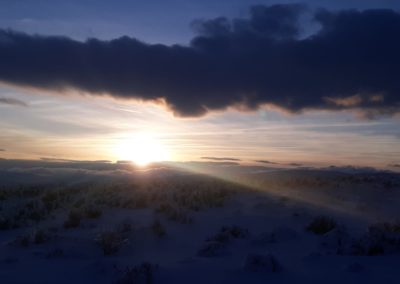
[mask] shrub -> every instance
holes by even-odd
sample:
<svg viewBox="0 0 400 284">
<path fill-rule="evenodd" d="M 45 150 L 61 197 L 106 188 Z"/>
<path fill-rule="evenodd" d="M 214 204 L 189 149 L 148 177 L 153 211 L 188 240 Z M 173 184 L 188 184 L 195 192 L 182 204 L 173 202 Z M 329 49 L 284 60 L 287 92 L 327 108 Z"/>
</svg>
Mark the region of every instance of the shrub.
<svg viewBox="0 0 400 284">
<path fill-rule="evenodd" d="M 56 248 L 51 250 L 46 254 L 46 258 L 59 258 L 64 256 L 64 252 L 63 250 L 59 248 Z"/>
<path fill-rule="evenodd" d="M 32 236 L 33 242 L 36 244 L 40 244 L 44 243 L 50 239 L 50 237 L 43 229 L 40 229 L 33 231 Z"/>
<path fill-rule="evenodd" d="M 57 192 L 53 191 L 47 191 L 42 197 L 42 201 L 48 211 L 56 209 L 58 206 L 58 196 Z"/>
<path fill-rule="evenodd" d="M 28 247 L 31 243 L 31 239 L 29 235 L 23 235 L 18 237 L 10 243 L 13 245 L 15 245 L 21 247 Z"/>
<path fill-rule="evenodd" d="M 385 223 L 380 223 L 372 225 L 368 228 L 368 230 L 370 233 L 383 234 L 387 233 L 388 234 L 393 234 L 400 233 L 400 223 L 396 222 L 397 223 L 383 222 Z"/>
<path fill-rule="evenodd" d="M 156 210 L 156 212 L 164 214 L 169 220 L 177 222 L 183 224 L 188 224 L 193 222 L 193 221 L 192 217 L 190 217 L 187 211 L 181 209 L 177 209 L 173 206 L 168 203 L 164 202 L 160 204 Z"/>
<path fill-rule="evenodd" d="M 359 273 L 364 271 L 365 269 L 365 267 L 359 263 L 358 262 L 354 262 L 347 266 L 346 271 L 352 273 Z"/>
<path fill-rule="evenodd" d="M 166 232 L 165 228 L 159 220 L 155 220 L 152 225 L 151 228 L 153 232 L 156 236 L 161 238 L 166 236 Z"/>
<path fill-rule="evenodd" d="M 323 216 L 319 216 L 314 219 L 306 228 L 306 230 L 313 233 L 318 235 L 322 235 L 327 233 L 334 229 L 337 225 L 335 221 L 332 218 Z"/>
<path fill-rule="evenodd" d="M 4 201 L 8 199 L 10 195 L 10 192 L 6 190 L 2 189 L 0 191 L 0 201 Z"/>
<path fill-rule="evenodd" d="M 149 284 L 153 283 L 154 273 L 154 271 L 159 267 L 156 265 L 152 264 L 148 262 L 143 262 L 143 263 L 132 268 L 127 268 L 124 270 L 119 272 L 122 274 L 120 278 L 116 281 L 116 284 L 138 284 L 142 283 L 145 284 Z"/>
<path fill-rule="evenodd" d="M 177 222 L 183 224 L 188 224 L 193 222 L 193 219 L 189 216 L 187 212 L 181 209 L 177 209 L 168 203 L 162 203 L 156 210 L 156 212 L 164 214 L 169 220 Z"/>
<path fill-rule="evenodd" d="M 86 217 L 91 219 L 95 219 L 100 217 L 102 214 L 102 210 L 100 208 L 91 206 L 90 207 L 86 207 L 84 212 Z"/>
<path fill-rule="evenodd" d="M 215 241 L 223 243 L 227 243 L 233 238 L 244 238 L 248 236 L 248 230 L 235 225 L 231 226 L 224 226 L 221 228 L 219 233 L 218 233 L 214 236 L 208 239 L 208 241 Z"/>
<path fill-rule="evenodd" d="M 234 238 L 243 238 L 247 237 L 248 233 L 248 230 L 235 225 L 231 226 L 224 226 L 221 228 L 221 232 L 223 232 L 227 233 Z"/>
<path fill-rule="evenodd" d="M 68 216 L 68 218 L 64 223 L 64 228 L 74 228 L 79 227 L 82 217 L 80 211 L 75 210 L 71 210 Z"/>
<path fill-rule="evenodd" d="M 9 218 L 0 215 L 0 230 L 8 230 L 13 228 L 11 227 L 13 227 L 11 222 Z"/>
<path fill-rule="evenodd" d="M 382 255 L 384 254 L 384 250 L 383 246 L 378 244 L 373 244 L 375 245 L 372 245 L 368 248 L 367 255 L 371 256 Z"/>
<path fill-rule="evenodd" d="M 225 247 L 224 243 L 217 241 L 206 241 L 202 246 L 197 252 L 197 255 L 201 257 L 213 257 L 218 256 L 223 254 Z"/>
<path fill-rule="evenodd" d="M 352 245 L 352 249 L 350 253 L 356 255 L 366 255 L 370 256 L 381 255 L 387 253 L 396 253 L 400 252 L 400 227 L 399 223 L 380 223 L 372 225 L 369 227 L 367 232 L 360 238 L 354 241 Z"/>
<path fill-rule="evenodd" d="M 281 242 L 285 242 L 294 240 L 298 238 L 298 235 L 296 231 L 290 228 L 282 227 L 280 227 L 275 229 L 271 232 L 263 233 L 255 238 L 253 241 L 254 244 L 261 245 L 274 243 Z"/>
<path fill-rule="evenodd" d="M 47 213 L 47 209 L 45 209 L 41 203 L 36 200 L 33 200 L 25 204 L 25 211 L 21 211 L 21 215 L 18 217 L 29 219 L 33 221 L 38 222 L 44 219 Z"/>
<path fill-rule="evenodd" d="M 217 234 L 212 237 L 208 238 L 203 246 L 198 250 L 197 255 L 204 257 L 211 257 L 216 256 L 222 254 L 227 244 L 234 238 L 245 238 L 248 234 L 248 230 L 234 225 L 232 226 L 223 226 Z"/>
<path fill-rule="evenodd" d="M 132 231 L 133 231 L 134 228 L 133 225 L 130 220 L 126 220 L 124 221 L 118 225 L 118 229 L 117 227 L 118 232 L 123 233 L 128 233 Z"/>
<path fill-rule="evenodd" d="M 95 240 L 97 244 L 99 244 L 102 250 L 104 255 L 107 256 L 112 255 L 118 252 L 120 248 L 127 240 L 122 238 L 122 236 L 117 232 L 110 231 L 106 231 L 101 233 L 100 233 L 96 239 Z"/>
<path fill-rule="evenodd" d="M 274 256 L 270 254 L 265 255 L 259 254 L 248 254 L 245 260 L 244 267 L 245 271 L 258 272 L 263 272 L 261 271 L 270 272 L 278 272 L 281 268 L 278 262 Z"/>
<path fill-rule="evenodd" d="M 337 226 L 336 228 L 325 234 L 323 236 L 321 240 L 321 246 L 331 252 L 340 255 L 348 254 L 353 248 L 352 249 L 352 244 L 354 241 L 350 234 L 349 233 L 346 227 L 342 226 Z"/>
<path fill-rule="evenodd" d="M 41 229 L 36 229 L 34 230 L 28 234 L 19 236 L 14 239 L 14 240 L 9 243 L 20 247 L 27 247 L 31 244 L 42 244 L 46 242 L 51 239 L 51 237 L 45 230 Z"/>
<path fill-rule="evenodd" d="M 79 199 L 75 202 L 73 206 L 76 208 L 78 208 L 82 207 L 82 206 L 85 202 L 85 198 L 81 198 Z"/>
</svg>

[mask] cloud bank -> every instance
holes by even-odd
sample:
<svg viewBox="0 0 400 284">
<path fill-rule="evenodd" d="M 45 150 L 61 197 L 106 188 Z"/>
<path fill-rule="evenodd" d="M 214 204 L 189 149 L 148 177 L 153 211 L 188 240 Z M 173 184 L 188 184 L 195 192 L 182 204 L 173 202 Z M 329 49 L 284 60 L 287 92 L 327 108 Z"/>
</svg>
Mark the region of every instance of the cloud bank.
<svg viewBox="0 0 400 284">
<path fill-rule="evenodd" d="M 17 99 L 11 98 L 0 97 L 0 104 L 4 104 L 8 105 L 17 106 L 27 107 L 28 105 L 28 104 L 22 101 Z M 1 42 L 0 44 L 1 46 Z"/>
<path fill-rule="evenodd" d="M 294 113 L 310 109 L 335 110 L 358 109 L 369 115 L 398 113 L 400 108 L 400 83 L 398 79 L 400 60 L 400 13 L 390 10 L 372 10 L 358 11 L 354 10 L 330 11 L 324 10 L 308 11 L 320 29 L 307 37 L 301 36 L 303 28 L 301 17 L 307 8 L 301 5 L 252 6 L 248 18 L 227 19 L 223 17 L 195 22 L 197 34 L 187 46 L 180 45 L 146 44 L 134 38 L 123 37 L 108 41 L 93 39 L 81 42 L 66 37 L 30 35 L 10 30 L 0 30 L 0 82 L 55 91 L 64 91 L 70 88 L 96 95 L 107 94 L 117 98 L 151 101 L 163 101 L 175 115 L 193 117 L 203 115 L 210 111 L 235 107 L 242 110 L 256 109 L 263 105 L 270 105 Z"/>
<path fill-rule="evenodd" d="M 211 157 L 207 156 L 209 157 L 201 157 L 201 159 L 209 160 L 220 161 L 241 161 L 241 160 L 237 158 L 223 157 Z"/>
<path fill-rule="evenodd" d="M 278 163 L 267 160 L 255 160 L 255 162 L 265 164 L 278 164 Z"/>
</svg>

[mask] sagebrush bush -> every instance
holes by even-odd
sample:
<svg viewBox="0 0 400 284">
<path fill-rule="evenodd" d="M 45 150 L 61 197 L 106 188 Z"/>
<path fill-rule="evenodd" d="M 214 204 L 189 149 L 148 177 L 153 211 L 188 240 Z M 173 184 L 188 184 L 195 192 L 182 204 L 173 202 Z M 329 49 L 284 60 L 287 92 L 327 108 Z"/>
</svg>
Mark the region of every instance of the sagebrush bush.
<svg viewBox="0 0 400 284">
<path fill-rule="evenodd" d="M 231 226 L 223 226 L 217 234 L 207 239 L 200 249 L 198 250 L 197 255 L 204 257 L 211 257 L 216 256 L 222 254 L 225 248 L 232 239 L 244 238 L 248 236 L 248 230 L 235 225 Z"/>
<path fill-rule="evenodd" d="M 99 218 L 102 214 L 102 210 L 100 208 L 93 206 L 87 206 L 84 211 L 85 215 L 85 217 L 92 219 L 94 219 Z"/>
<path fill-rule="evenodd" d="M 49 241 L 52 237 L 49 233 L 49 232 L 43 229 L 35 229 L 29 233 L 23 235 L 17 236 L 14 240 L 9 243 L 20 247 L 27 247 L 32 244 L 36 244 L 37 245 L 45 243 Z"/>
<path fill-rule="evenodd" d="M 14 240 L 10 242 L 10 244 L 21 247 L 28 247 L 31 243 L 31 239 L 30 235 L 20 235 L 22 236 L 17 236 Z"/>
<path fill-rule="evenodd" d="M 227 243 L 232 240 L 230 239 L 237 238 L 244 238 L 248 236 L 248 230 L 235 225 L 231 226 L 223 226 L 217 234 L 212 237 L 207 239 L 207 241 L 215 241 L 223 243 Z"/>
<path fill-rule="evenodd" d="M 8 217 L 0 215 L 0 230 L 8 230 L 13 228 L 13 227 L 12 223 Z"/>
<path fill-rule="evenodd" d="M 0 201 L 4 201 L 8 199 L 9 198 L 11 194 L 10 194 L 9 190 L 1 189 L 0 190 Z"/>
<path fill-rule="evenodd" d="M 32 236 L 33 242 L 36 244 L 41 244 L 46 242 L 50 239 L 50 235 L 44 230 L 42 229 L 38 229 L 33 231 Z"/>
<path fill-rule="evenodd" d="M 26 203 L 25 206 L 24 210 L 19 211 L 21 219 L 25 219 L 30 220 L 37 222 L 38 222 L 45 219 L 46 215 L 48 214 L 48 210 L 45 208 L 43 204 L 39 203 L 39 201 L 37 200 L 33 200 Z"/>
<path fill-rule="evenodd" d="M 156 236 L 161 238 L 166 236 L 166 230 L 165 228 L 159 220 L 155 220 L 151 226 L 151 228 L 153 232 Z"/>
<path fill-rule="evenodd" d="M 128 233 L 133 231 L 134 227 L 131 221 L 130 220 L 126 220 L 122 222 L 118 225 L 117 230 L 118 232 L 123 233 L 123 234 Z"/>
<path fill-rule="evenodd" d="M 58 193 L 55 191 L 47 191 L 42 197 L 42 201 L 47 210 L 50 211 L 56 209 L 58 206 Z"/>
<path fill-rule="evenodd" d="M 64 223 L 64 228 L 74 228 L 79 227 L 79 226 L 81 222 L 82 217 L 82 213 L 80 211 L 76 210 L 71 210 L 66 221 Z"/>
<path fill-rule="evenodd" d="M 223 254 L 225 247 L 225 243 L 218 241 L 213 241 L 209 240 L 204 243 L 197 252 L 197 255 L 201 257 L 214 257 Z"/>
<path fill-rule="evenodd" d="M 52 259 L 53 258 L 60 258 L 64 256 L 64 251 L 62 249 L 58 248 L 55 248 L 51 250 L 46 253 L 46 258 Z"/>
<path fill-rule="evenodd" d="M 400 226 L 398 222 L 394 223 L 388 222 L 380 223 L 369 226 L 368 230 L 362 237 L 358 239 L 353 241 L 352 247 L 351 254 L 358 255 L 367 255 L 369 256 L 382 255 L 386 253 L 400 253 Z"/>
<path fill-rule="evenodd" d="M 113 255 L 113 254 L 117 253 L 122 245 L 127 242 L 127 239 L 124 239 L 122 235 L 118 232 L 112 231 L 107 231 L 100 233 L 95 240 L 96 242 L 101 248 L 105 256 Z"/>
<path fill-rule="evenodd" d="M 387 233 L 400 233 L 400 222 L 382 222 L 384 223 L 379 223 L 371 225 L 368 229 L 369 232 L 372 233 L 384 234 Z"/>
<path fill-rule="evenodd" d="M 116 282 L 116 284 L 152 284 L 153 282 L 154 277 L 154 273 L 158 266 L 148 262 L 143 262 L 142 264 L 135 266 L 132 268 L 127 267 L 127 268 L 121 271 L 119 271 L 121 275 L 119 279 Z"/>
<path fill-rule="evenodd" d="M 265 255 L 259 254 L 248 254 L 245 260 L 244 267 L 245 271 L 258 272 L 263 272 L 261 271 L 270 272 L 277 272 L 281 270 L 281 266 L 277 260 L 273 255 L 269 254 Z"/>
<path fill-rule="evenodd" d="M 323 216 L 319 216 L 312 220 L 306 228 L 306 230 L 313 233 L 318 235 L 322 235 L 327 233 L 336 228 L 337 224 L 335 220 L 329 217 Z"/>
<path fill-rule="evenodd" d="M 164 202 L 160 204 L 156 210 L 156 212 L 164 214 L 169 220 L 177 222 L 183 224 L 189 224 L 193 222 L 193 218 L 191 217 L 187 211 L 181 209 L 177 209 L 169 203 Z"/>
<path fill-rule="evenodd" d="M 85 198 L 81 198 L 79 199 L 75 202 L 73 206 L 76 208 L 78 208 L 82 207 L 85 203 L 86 202 Z"/>
<path fill-rule="evenodd" d="M 372 245 L 368 248 L 367 255 L 372 256 L 379 255 L 383 255 L 384 253 L 384 249 L 383 245 L 377 244 L 373 244 L 375 245 Z"/>
</svg>

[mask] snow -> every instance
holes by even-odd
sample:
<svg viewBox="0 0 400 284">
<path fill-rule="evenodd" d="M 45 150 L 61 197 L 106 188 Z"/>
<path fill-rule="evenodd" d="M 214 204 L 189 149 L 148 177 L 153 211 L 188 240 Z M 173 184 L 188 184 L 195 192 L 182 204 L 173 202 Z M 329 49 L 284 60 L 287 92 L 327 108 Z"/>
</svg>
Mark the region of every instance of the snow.
<svg viewBox="0 0 400 284">
<path fill-rule="evenodd" d="M 274 188 L 267 186 L 272 184 L 270 172 L 250 174 L 258 184 L 257 188 L 196 174 L 176 172 L 167 169 L 154 175 L 147 173 L 121 177 L 120 175 L 93 180 L 87 177 L 84 183 L 62 184 L 44 187 L 30 195 L 4 195 L 1 201 L 0 217 L 9 221 L 21 207 L 28 210 L 25 204 L 36 200 L 41 206 L 45 191 L 53 190 L 59 192 L 54 208 L 46 212 L 38 221 L 30 220 L 26 214 L 18 219 L 19 228 L 0 229 L 0 283 L 208 283 L 400 283 L 400 230 L 398 201 L 400 195 L 399 176 L 393 173 L 389 175 L 394 184 L 388 189 L 382 185 L 387 179 L 376 174 L 369 180 L 364 180 L 365 173 L 331 173 L 325 169 L 317 172 L 305 170 L 293 172 L 275 173 L 280 179 L 283 175 L 287 184 L 273 182 Z M 320 215 L 332 218 L 337 226 L 322 234 L 315 234 L 305 228 Z M 80 211 L 82 215 L 78 227 L 65 227 L 64 223 L 72 209 Z M 355 242 L 366 246 L 378 244 L 384 251 L 374 249 L 372 253 L 354 253 Z M 90 218 L 83 212 L 87 205 L 101 209 L 101 215 Z M 105 256 L 101 242 L 112 243 L 115 247 Z M 2 191 L 23 192 L 25 185 L 19 188 L 3 186 Z M 153 227 L 157 220 L 167 234 L 158 234 Z M 386 221 L 392 226 L 370 226 Z M 133 199 L 129 204 L 122 202 Z M 31 182 L 38 182 L 36 176 Z M 84 200 L 82 206 L 77 200 Z"/>
</svg>

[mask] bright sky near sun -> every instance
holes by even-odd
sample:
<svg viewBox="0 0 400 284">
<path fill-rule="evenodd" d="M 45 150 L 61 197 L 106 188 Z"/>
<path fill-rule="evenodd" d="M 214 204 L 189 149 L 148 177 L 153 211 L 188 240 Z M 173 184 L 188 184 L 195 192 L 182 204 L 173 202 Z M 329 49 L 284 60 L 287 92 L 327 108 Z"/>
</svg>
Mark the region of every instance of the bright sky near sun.
<svg viewBox="0 0 400 284">
<path fill-rule="evenodd" d="M 133 160 L 140 164 L 145 164 L 152 161 L 173 160 L 181 161 L 190 160 L 199 160 L 202 156 L 231 157 L 238 158 L 248 162 L 261 159 L 286 163 L 295 162 L 313 165 L 348 164 L 386 166 L 391 163 L 395 163 L 400 151 L 399 143 L 400 133 L 396 119 L 383 119 L 375 121 L 360 120 L 350 114 L 342 113 L 316 112 L 294 116 L 266 110 L 250 113 L 241 113 L 234 111 L 212 114 L 200 119 L 195 118 L 179 119 L 174 117 L 162 107 L 144 103 L 120 101 L 105 97 L 101 97 L 94 100 L 90 97 L 72 96 L 54 96 L 38 92 L 29 93 L 20 89 L 2 87 L 2 93 L 25 102 L 29 106 L 0 105 L 1 116 L 0 127 L 0 145 L 5 151 L 1 152 L 1 157 L 23 159 L 58 158 L 86 160 Z"/>
<path fill-rule="evenodd" d="M 46 92 L 7 85 L 0 85 L 0 158 L 34 159 L 49 158 L 88 160 L 132 160 L 141 165 L 156 161 L 173 160 L 177 161 L 200 160 L 203 156 L 236 158 L 248 163 L 260 160 L 287 163 L 297 162 L 306 165 L 356 165 L 385 167 L 390 164 L 400 163 L 400 130 L 398 117 L 386 117 L 376 120 L 367 120 L 359 118 L 351 112 L 314 111 L 296 115 L 289 115 L 272 109 L 264 108 L 251 112 L 232 110 L 221 112 L 212 112 L 201 118 L 176 118 L 162 106 L 144 102 L 118 100 L 105 96 L 61 95 L 54 91 Z M 0 1 L 0 28 L 10 28 L 24 32 L 67 36 L 81 40 L 91 37 L 110 39 L 124 35 L 133 36 L 147 42 L 159 42 L 167 44 L 180 43 L 186 44 L 193 34 L 189 23 L 194 19 L 221 16 L 242 16 L 250 4 L 259 3 L 271 4 L 280 1 L 246 1 L 242 0 L 220 1 L 140 1 L 122 2 L 118 5 L 110 5 L 115 1 Z M 368 8 L 377 6 L 399 9 L 399 1 L 305 1 L 333 8 L 352 7 Z"/>
</svg>

